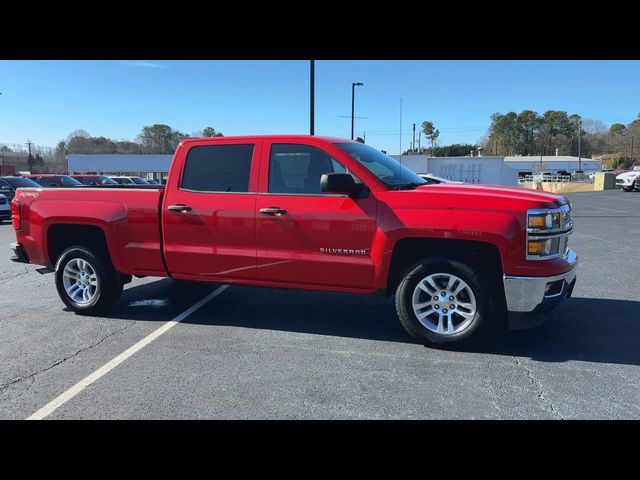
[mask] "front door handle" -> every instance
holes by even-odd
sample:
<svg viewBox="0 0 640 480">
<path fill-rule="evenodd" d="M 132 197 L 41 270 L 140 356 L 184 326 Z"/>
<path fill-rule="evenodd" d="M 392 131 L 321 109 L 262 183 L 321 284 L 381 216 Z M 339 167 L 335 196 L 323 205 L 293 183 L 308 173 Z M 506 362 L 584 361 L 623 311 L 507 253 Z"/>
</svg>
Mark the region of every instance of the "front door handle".
<svg viewBox="0 0 640 480">
<path fill-rule="evenodd" d="M 265 208 L 262 208 L 258 211 L 262 214 L 275 216 L 279 216 L 283 215 L 287 213 L 287 211 L 278 207 L 269 207 Z"/>
<path fill-rule="evenodd" d="M 174 211 L 181 212 L 191 211 L 191 207 L 187 205 L 180 204 L 178 205 L 171 205 L 166 208 L 170 211 Z"/>
</svg>

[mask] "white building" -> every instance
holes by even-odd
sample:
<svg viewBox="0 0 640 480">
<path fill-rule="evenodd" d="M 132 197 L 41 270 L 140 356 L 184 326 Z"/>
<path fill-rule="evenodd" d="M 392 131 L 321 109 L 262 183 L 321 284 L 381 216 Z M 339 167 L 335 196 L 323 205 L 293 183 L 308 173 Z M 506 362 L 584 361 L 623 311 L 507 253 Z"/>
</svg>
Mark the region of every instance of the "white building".
<svg viewBox="0 0 640 480">
<path fill-rule="evenodd" d="M 173 155 L 153 154 L 70 154 L 67 156 L 68 162 L 68 169 L 70 173 L 80 174 L 85 173 L 98 174 L 137 175 L 149 178 L 161 179 L 164 178 L 169 170 Z"/>
<path fill-rule="evenodd" d="M 518 172 L 505 164 L 504 157 L 498 156 L 466 157 L 428 157 L 424 155 L 403 155 L 401 159 L 398 155 L 392 156 L 395 160 L 400 161 L 407 167 L 417 173 L 430 173 L 436 176 L 455 181 L 462 181 L 468 183 L 495 184 L 513 186 L 518 186 Z"/>
<path fill-rule="evenodd" d="M 577 170 L 582 170 L 586 172 L 600 171 L 600 163 L 590 158 L 584 158 L 580 159 L 576 156 L 504 156 L 504 163 L 515 170 L 521 175 L 528 175 L 545 172 L 557 173 L 560 171 L 573 172 Z"/>
</svg>

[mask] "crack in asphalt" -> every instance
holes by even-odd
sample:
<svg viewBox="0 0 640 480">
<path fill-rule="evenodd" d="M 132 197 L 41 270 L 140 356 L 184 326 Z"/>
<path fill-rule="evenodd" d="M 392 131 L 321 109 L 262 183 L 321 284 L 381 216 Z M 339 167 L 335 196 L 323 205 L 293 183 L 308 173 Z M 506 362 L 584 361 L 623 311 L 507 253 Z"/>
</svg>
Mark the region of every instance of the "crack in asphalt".
<svg viewBox="0 0 640 480">
<path fill-rule="evenodd" d="M 516 357 L 514 357 L 515 361 L 515 364 L 525 371 L 530 381 L 531 385 L 533 385 L 538 389 L 537 396 L 543 403 L 547 405 L 552 413 L 560 418 L 560 419 L 565 420 L 565 417 L 558 411 L 554 408 L 553 404 L 550 400 L 545 397 L 544 393 L 545 393 L 541 383 L 533 374 L 533 372 L 528 368 Z"/>
<path fill-rule="evenodd" d="M 2 275 L 0 278 L 0 284 L 3 284 L 15 279 L 35 272 L 35 269 L 29 269 L 27 270 L 21 271 L 7 275 Z"/>
<path fill-rule="evenodd" d="M 35 372 L 25 376 L 20 377 L 6 383 L 0 385 L 0 392 L 16 384 L 27 380 L 31 380 L 31 382 L 23 393 L 27 392 L 31 387 L 35 381 L 35 377 L 40 374 L 52 369 L 68 360 L 73 358 L 85 351 L 95 348 L 109 338 L 122 332 L 134 325 L 138 321 L 132 321 L 121 329 L 115 331 L 101 338 L 98 342 L 78 350 L 72 354 L 68 356 L 56 361 L 52 364 Z"/>
</svg>

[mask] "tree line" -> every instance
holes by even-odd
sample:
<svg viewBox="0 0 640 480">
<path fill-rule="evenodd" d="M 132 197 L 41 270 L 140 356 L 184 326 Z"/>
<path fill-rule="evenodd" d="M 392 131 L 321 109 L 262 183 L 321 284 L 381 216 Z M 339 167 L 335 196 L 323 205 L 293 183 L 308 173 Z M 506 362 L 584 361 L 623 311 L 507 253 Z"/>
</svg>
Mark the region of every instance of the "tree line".
<svg viewBox="0 0 640 480">
<path fill-rule="evenodd" d="M 616 123 L 607 128 L 601 121 L 583 118 L 575 113 L 570 115 L 564 111 L 549 110 L 541 114 L 531 110 L 524 110 L 519 113 L 513 112 L 492 114 L 491 124 L 486 135 L 479 141 L 484 147 L 483 152 L 488 155 L 555 155 L 556 151 L 559 155 L 580 156 L 587 158 L 604 156 L 603 166 L 614 168 L 620 167 L 628 168 L 640 158 L 637 149 L 632 162 L 631 155 L 632 142 L 636 148 L 640 137 L 640 116 L 628 124 Z"/>
<path fill-rule="evenodd" d="M 121 140 L 119 141 L 101 136 L 93 137 L 83 130 L 77 130 L 70 134 L 66 140 L 61 140 L 56 147 L 56 151 L 75 154 L 172 154 L 180 142 L 186 138 L 193 137 L 207 137 L 222 136 L 222 132 L 218 132 L 212 127 L 207 127 L 200 131 L 187 134 L 164 124 L 154 124 L 143 127 L 136 141 Z"/>
<path fill-rule="evenodd" d="M 66 139 L 60 140 L 54 148 L 32 145 L 30 158 L 26 157 L 14 158 L 14 162 L 17 170 L 26 170 L 30 168 L 34 173 L 65 173 L 66 167 L 66 154 L 172 154 L 182 139 L 193 137 L 215 137 L 224 135 L 210 126 L 190 134 L 182 132 L 164 124 L 154 124 L 152 125 L 144 126 L 135 141 L 111 139 L 103 136 L 92 136 L 84 130 L 80 129 L 69 134 Z M 0 152 L 27 153 L 26 143 L 25 144 L 0 145 Z"/>
<path fill-rule="evenodd" d="M 427 154 L 431 156 L 468 156 L 482 148 L 483 155 L 510 156 L 520 155 L 524 156 L 553 155 L 581 156 L 584 158 L 601 157 L 603 168 L 629 168 L 635 164 L 640 164 L 640 116 L 626 125 L 622 123 L 614 123 L 608 129 L 600 120 L 584 119 L 579 114 L 569 114 L 565 111 L 550 110 L 540 114 L 532 110 L 524 110 L 519 113 L 513 112 L 493 114 L 487 133 L 474 144 L 437 145 L 439 131 L 432 122 L 427 120 L 422 123 L 422 132 L 431 146 L 418 149 L 412 147 L 402 154 Z"/>
</svg>

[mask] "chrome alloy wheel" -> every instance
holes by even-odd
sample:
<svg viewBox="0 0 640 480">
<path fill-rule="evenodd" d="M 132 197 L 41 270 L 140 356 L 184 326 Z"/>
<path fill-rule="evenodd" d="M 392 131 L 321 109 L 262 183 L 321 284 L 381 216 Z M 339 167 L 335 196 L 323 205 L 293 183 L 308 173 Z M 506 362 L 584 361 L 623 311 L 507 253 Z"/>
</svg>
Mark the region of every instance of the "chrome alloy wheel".
<svg viewBox="0 0 640 480">
<path fill-rule="evenodd" d="M 412 302 L 413 310 L 419 322 L 430 331 L 442 335 L 449 335 L 456 334 L 468 328 L 476 314 L 477 310 L 476 300 L 472 290 L 467 283 L 455 275 L 447 273 L 436 273 L 426 277 L 419 282 L 413 291 Z"/>
<path fill-rule="evenodd" d="M 74 258 L 67 263 L 63 272 L 63 283 L 66 293 L 71 300 L 79 305 L 87 304 L 92 301 L 99 289 L 99 284 L 95 270 L 91 264 L 85 260 L 80 258 Z"/>
</svg>

